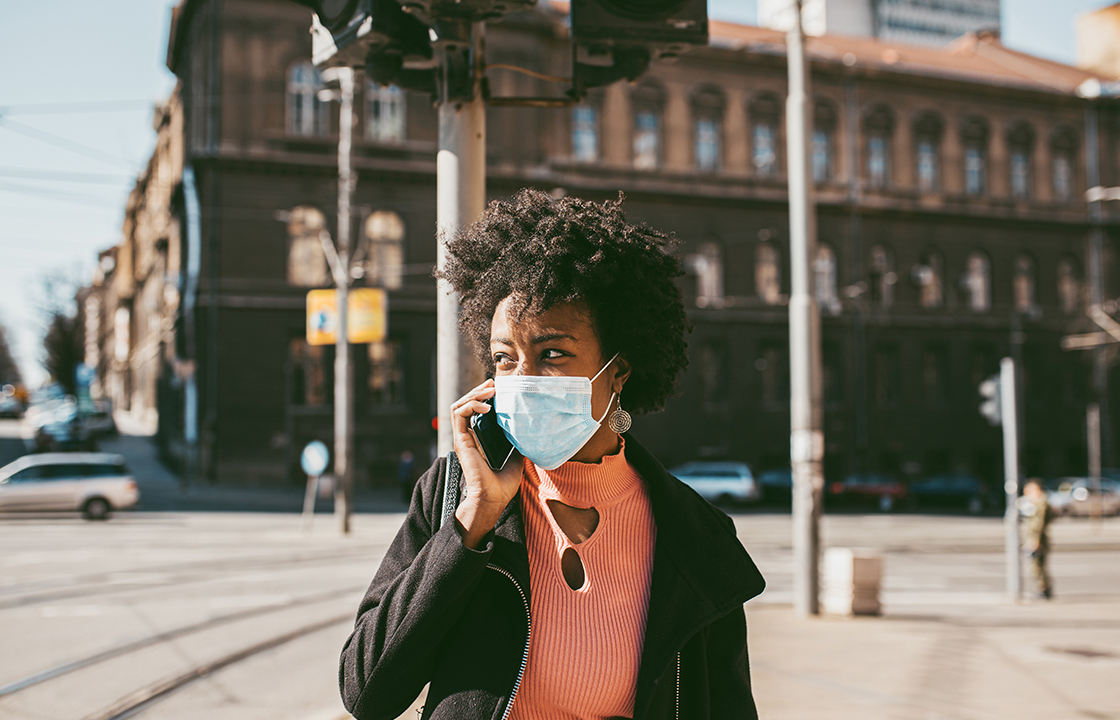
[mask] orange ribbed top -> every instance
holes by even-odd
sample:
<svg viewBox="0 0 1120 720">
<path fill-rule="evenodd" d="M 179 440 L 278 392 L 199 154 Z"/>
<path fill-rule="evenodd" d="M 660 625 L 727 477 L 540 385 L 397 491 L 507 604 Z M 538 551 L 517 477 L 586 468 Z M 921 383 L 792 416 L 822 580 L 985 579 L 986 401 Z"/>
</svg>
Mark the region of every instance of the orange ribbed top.
<svg viewBox="0 0 1120 720">
<path fill-rule="evenodd" d="M 625 459 L 624 445 L 616 455 L 604 457 L 599 464 L 568 462 L 553 471 L 542 470 L 526 460 L 521 489 L 521 498 L 530 566 L 532 632 L 527 666 L 510 715 L 513 720 L 595 720 L 632 716 L 636 684 L 645 633 L 655 537 L 653 515 L 643 480 Z M 576 508 L 595 508 L 599 514 L 598 526 L 587 540 L 574 546 L 557 524 L 546 504 L 550 498 Z M 561 567 L 561 555 L 569 547 L 576 549 L 584 568 L 585 583 L 575 591 L 565 581 Z"/>
</svg>

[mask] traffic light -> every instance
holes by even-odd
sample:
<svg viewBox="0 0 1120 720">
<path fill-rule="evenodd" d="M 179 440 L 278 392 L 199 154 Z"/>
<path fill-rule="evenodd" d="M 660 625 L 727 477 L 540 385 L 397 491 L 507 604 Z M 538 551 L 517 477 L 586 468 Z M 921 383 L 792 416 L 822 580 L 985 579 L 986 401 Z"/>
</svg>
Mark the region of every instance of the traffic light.
<svg viewBox="0 0 1120 720">
<path fill-rule="evenodd" d="M 979 408 L 981 415 L 985 417 L 991 426 L 998 426 L 1002 424 L 1000 382 L 1000 375 L 991 375 L 979 384 L 979 394 L 984 399 Z"/>
<path fill-rule="evenodd" d="M 675 57 L 690 46 L 708 44 L 707 0 L 571 0 L 571 21 L 573 48 L 573 95 L 581 98 L 588 88 L 609 84 L 623 78 L 633 81 L 645 71 L 652 59 Z"/>
</svg>

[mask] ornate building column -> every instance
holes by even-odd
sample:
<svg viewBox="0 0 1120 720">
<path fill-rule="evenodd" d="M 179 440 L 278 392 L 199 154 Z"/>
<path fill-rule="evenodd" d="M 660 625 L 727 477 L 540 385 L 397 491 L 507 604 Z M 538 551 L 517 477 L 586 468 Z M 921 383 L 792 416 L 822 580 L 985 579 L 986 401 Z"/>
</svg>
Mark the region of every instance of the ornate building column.
<svg viewBox="0 0 1120 720">
<path fill-rule="evenodd" d="M 628 86 L 620 81 L 606 87 L 602 107 L 602 121 L 601 125 L 603 137 L 602 154 L 604 164 L 609 166 L 628 167 L 631 163 L 631 136 L 633 120 Z"/>
<path fill-rule="evenodd" d="M 990 129 L 988 139 L 988 147 L 987 188 L 989 196 L 996 198 L 1005 198 L 1010 196 L 1009 179 L 1009 159 L 1008 150 L 1007 127 L 1003 120 L 998 118 L 991 118 L 990 123 Z"/>
<path fill-rule="evenodd" d="M 946 194 L 962 194 L 964 187 L 964 173 L 962 132 L 961 119 L 958 115 L 952 114 L 946 116 L 942 142 L 941 169 L 940 183 L 943 190 Z"/>
<path fill-rule="evenodd" d="M 693 166 L 692 152 L 693 134 L 691 111 L 687 90 L 684 85 L 666 83 L 667 100 L 664 115 L 664 129 L 663 140 L 665 144 L 664 164 L 666 169 L 672 171 L 690 170 Z"/>
<path fill-rule="evenodd" d="M 723 136 L 726 147 L 725 151 L 726 171 L 731 174 L 740 175 L 750 174 L 749 152 L 748 127 L 746 112 L 746 95 L 739 89 L 726 89 L 727 100 L 723 123 Z"/>
</svg>

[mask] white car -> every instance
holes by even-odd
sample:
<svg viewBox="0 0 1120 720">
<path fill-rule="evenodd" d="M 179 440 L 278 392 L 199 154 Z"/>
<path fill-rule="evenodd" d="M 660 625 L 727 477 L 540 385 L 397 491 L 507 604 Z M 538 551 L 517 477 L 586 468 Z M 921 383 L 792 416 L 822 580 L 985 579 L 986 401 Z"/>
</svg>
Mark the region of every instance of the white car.
<svg viewBox="0 0 1120 720">
<path fill-rule="evenodd" d="M 46 453 L 26 455 L 0 469 L 0 512 L 25 511 L 81 511 L 86 518 L 94 520 L 106 520 L 112 511 L 130 508 L 137 504 L 140 496 L 137 486 L 120 455 L 105 453 Z"/>
<path fill-rule="evenodd" d="M 1092 491 L 1092 484 L 1090 478 L 1082 477 L 1070 477 L 1058 479 L 1047 484 L 1053 486 L 1047 494 L 1047 500 L 1056 513 L 1063 515 L 1090 515 L 1098 512 L 1104 515 L 1120 515 L 1120 482 L 1107 478 L 1101 478 L 1101 495 L 1095 495 Z"/>
<path fill-rule="evenodd" d="M 706 462 L 698 461 L 684 464 L 671 470 L 670 473 L 692 488 L 709 502 L 741 502 L 756 501 L 761 498 L 761 489 L 747 464 L 736 462 Z"/>
</svg>

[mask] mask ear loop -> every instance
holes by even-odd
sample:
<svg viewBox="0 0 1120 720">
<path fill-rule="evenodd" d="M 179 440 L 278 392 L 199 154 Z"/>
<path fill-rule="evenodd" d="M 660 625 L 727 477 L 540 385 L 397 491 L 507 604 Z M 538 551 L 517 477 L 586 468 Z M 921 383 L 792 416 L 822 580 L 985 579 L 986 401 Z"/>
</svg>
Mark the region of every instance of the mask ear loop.
<svg viewBox="0 0 1120 720">
<path fill-rule="evenodd" d="M 596 422 L 601 425 L 608 415 L 618 393 L 612 391 L 612 395 L 607 407 L 602 416 Z M 616 352 L 614 356 L 603 366 L 598 373 L 589 380 L 592 382 L 599 377 L 608 366 L 619 356 L 620 352 Z"/>
</svg>

